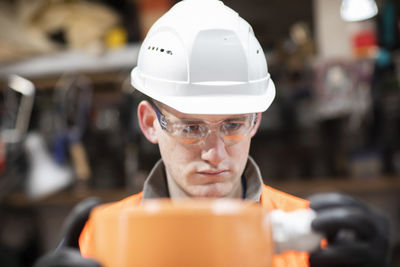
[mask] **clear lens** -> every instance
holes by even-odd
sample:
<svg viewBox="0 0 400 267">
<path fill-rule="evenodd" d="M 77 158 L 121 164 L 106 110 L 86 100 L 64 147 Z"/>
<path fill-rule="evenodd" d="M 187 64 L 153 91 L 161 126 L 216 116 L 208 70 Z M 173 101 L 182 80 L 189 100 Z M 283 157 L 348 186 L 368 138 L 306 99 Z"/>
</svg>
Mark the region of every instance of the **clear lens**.
<svg viewBox="0 0 400 267">
<path fill-rule="evenodd" d="M 170 131 L 168 132 L 174 136 L 183 139 L 198 139 L 205 135 L 207 133 L 208 129 L 206 125 L 199 123 L 194 123 L 196 124 L 190 123 L 171 123 Z"/>
<path fill-rule="evenodd" d="M 255 114 L 254 114 L 226 120 L 219 122 L 215 124 L 207 123 L 190 123 L 174 122 L 168 123 L 168 127 L 166 129 L 170 134 L 178 139 L 180 139 L 185 143 L 197 143 L 203 139 L 211 132 L 211 128 L 216 128 L 224 139 L 224 141 L 230 144 L 237 142 L 243 139 L 251 130 L 254 125 Z"/>
<path fill-rule="evenodd" d="M 193 144 L 198 143 L 208 136 L 212 129 L 217 130 L 226 144 L 233 144 L 238 142 L 248 135 L 255 125 L 257 114 L 252 114 L 231 118 L 220 122 L 212 123 L 208 123 L 200 121 L 169 121 L 161 112 L 155 104 L 152 105 L 157 115 L 157 117 L 162 129 L 168 132 L 173 138 L 186 144 Z"/>
<path fill-rule="evenodd" d="M 248 116 L 234 120 L 224 121 L 221 126 L 221 130 L 224 134 L 225 135 L 232 135 L 234 136 L 246 134 L 248 130 L 252 127 L 252 120 L 253 116 Z"/>
</svg>

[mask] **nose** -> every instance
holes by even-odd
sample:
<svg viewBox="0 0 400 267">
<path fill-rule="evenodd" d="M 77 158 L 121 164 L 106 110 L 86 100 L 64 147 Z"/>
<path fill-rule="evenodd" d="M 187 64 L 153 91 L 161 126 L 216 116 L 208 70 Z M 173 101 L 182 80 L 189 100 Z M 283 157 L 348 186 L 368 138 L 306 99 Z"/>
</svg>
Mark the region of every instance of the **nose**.
<svg viewBox="0 0 400 267">
<path fill-rule="evenodd" d="M 210 132 L 210 134 L 204 139 L 204 143 L 201 156 L 202 160 L 206 161 L 207 162 L 213 166 L 218 166 L 218 164 L 227 158 L 228 154 L 226 148 L 226 146 L 223 140 L 217 131 L 214 130 Z"/>
</svg>

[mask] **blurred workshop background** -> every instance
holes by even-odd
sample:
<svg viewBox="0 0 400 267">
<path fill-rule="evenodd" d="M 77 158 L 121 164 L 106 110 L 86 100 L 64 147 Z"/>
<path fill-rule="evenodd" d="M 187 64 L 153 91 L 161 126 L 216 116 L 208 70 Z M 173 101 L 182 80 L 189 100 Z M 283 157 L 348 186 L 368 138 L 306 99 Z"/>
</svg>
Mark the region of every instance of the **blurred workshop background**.
<svg viewBox="0 0 400 267">
<path fill-rule="evenodd" d="M 159 156 L 158 148 L 146 141 L 139 131 L 136 116 L 136 105 L 142 98 L 130 85 L 130 71 L 136 64 L 139 45 L 151 24 L 177 1 L 171 0 L 1 0 L 0 5 L 0 261 L 0 266 L 14 267 L 29 266 L 40 255 L 53 248 L 58 241 L 62 222 L 72 206 L 87 197 L 95 195 L 106 201 L 118 200 L 141 190 L 145 177 Z M 271 74 L 277 88 L 277 97 L 271 108 L 264 113 L 260 131 L 254 138 L 251 153 L 259 164 L 266 184 L 301 197 L 306 197 L 314 193 L 330 191 L 344 192 L 367 201 L 387 213 L 392 223 L 393 266 L 400 266 L 400 41 L 400 2 L 396 0 L 224 0 L 225 4 L 233 8 L 251 24 L 265 52 Z"/>
</svg>

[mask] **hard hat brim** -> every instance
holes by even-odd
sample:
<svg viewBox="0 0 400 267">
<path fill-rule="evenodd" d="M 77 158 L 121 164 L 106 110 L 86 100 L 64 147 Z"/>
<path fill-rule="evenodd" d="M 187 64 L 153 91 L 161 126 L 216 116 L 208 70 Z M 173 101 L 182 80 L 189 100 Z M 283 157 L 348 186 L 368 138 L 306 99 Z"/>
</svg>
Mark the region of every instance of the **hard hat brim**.
<svg viewBox="0 0 400 267">
<path fill-rule="evenodd" d="M 275 97 L 276 92 L 274 83 L 268 76 L 264 79 L 257 81 L 245 83 L 229 82 L 193 83 L 182 83 L 159 81 L 150 78 L 143 79 L 140 74 L 140 70 L 136 67 L 132 70 L 131 77 L 131 83 L 133 87 L 148 96 L 182 113 L 191 114 L 217 115 L 240 114 L 263 112 L 268 109 Z M 165 94 L 166 91 L 174 92 L 175 91 L 181 91 L 182 87 L 189 87 L 196 92 L 202 92 L 195 95 L 187 96 L 169 94 Z M 221 92 L 221 88 L 226 88 L 226 91 L 230 90 L 234 93 L 216 95 L 213 91 Z M 254 88 L 255 94 L 244 94 L 239 94 L 245 87 L 247 92 Z M 174 88 L 167 88 L 172 85 L 172 83 Z"/>
</svg>

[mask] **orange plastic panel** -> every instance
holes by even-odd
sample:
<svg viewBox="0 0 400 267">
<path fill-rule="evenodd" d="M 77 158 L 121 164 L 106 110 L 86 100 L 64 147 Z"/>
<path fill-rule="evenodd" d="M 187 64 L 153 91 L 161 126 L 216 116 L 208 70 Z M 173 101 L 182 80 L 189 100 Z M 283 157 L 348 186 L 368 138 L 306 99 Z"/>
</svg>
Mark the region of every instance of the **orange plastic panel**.
<svg viewBox="0 0 400 267">
<path fill-rule="evenodd" d="M 273 248 L 270 228 L 265 211 L 259 205 L 244 201 L 234 200 L 182 200 L 178 201 L 164 200 L 149 200 L 144 202 L 138 207 L 130 207 L 122 211 L 113 209 L 107 205 L 99 206 L 92 212 L 91 217 L 95 234 L 95 257 L 104 267 L 165 266 L 170 267 L 189 266 L 205 266 L 210 267 L 233 266 L 256 266 L 271 267 Z"/>
</svg>

